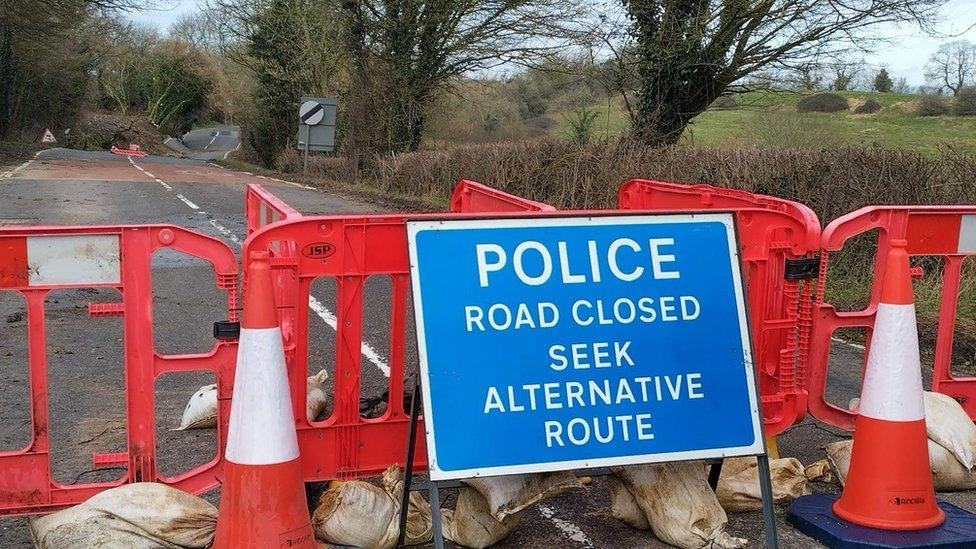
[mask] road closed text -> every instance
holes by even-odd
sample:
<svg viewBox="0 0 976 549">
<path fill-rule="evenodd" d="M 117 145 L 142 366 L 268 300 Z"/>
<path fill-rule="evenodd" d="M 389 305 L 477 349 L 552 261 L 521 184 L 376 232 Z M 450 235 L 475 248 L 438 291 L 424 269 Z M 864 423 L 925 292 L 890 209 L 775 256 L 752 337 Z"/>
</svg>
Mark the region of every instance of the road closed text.
<svg viewBox="0 0 976 549">
<path fill-rule="evenodd" d="M 539 435 L 545 437 L 546 447 L 613 443 L 617 441 L 654 439 L 652 413 L 618 413 L 622 405 L 635 405 L 646 410 L 650 404 L 666 400 L 704 398 L 702 374 L 697 372 L 658 376 L 622 374 L 602 379 L 575 380 L 572 373 L 584 370 L 635 368 L 630 351 L 633 341 L 554 342 L 548 348 L 548 354 L 532 364 L 548 364 L 549 372 L 561 372 L 568 380 L 486 387 L 484 404 L 484 414 L 503 414 L 570 409 L 578 410 L 580 415 L 561 420 L 549 419 L 541 421 Z M 479 287 L 490 291 L 495 280 L 504 275 L 508 282 L 533 287 L 549 283 L 564 285 L 597 284 L 611 280 L 631 285 L 643 285 L 652 280 L 681 280 L 679 261 L 673 252 L 674 238 L 651 238 L 640 241 L 630 238 L 617 238 L 602 246 L 595 240 L 571 244 L 563 240 L 549 245 L 529 239 L 508 247 L 495 243 L 477 243 L 474 247 Z M 552 301 L 464 305 L 463 311 L 465 331 L 476 332 L 556 328 L 565 321 L 580 327 L 695 321 L 701 314 L 701 302 L 692 295 L 576 299 L 563 307 Z"/>
</svg>

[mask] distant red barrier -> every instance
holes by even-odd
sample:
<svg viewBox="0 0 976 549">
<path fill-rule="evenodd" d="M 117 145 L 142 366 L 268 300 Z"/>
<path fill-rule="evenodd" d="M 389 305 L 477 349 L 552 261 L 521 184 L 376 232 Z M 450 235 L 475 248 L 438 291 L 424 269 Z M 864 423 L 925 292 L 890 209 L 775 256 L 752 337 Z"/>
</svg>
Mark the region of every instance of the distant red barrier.
<svg viewBox="0 0 976 549">
<path fill-rule="evenodd" d="M 114 154 L 119 155 L 134 157 L 144 157 L 148 156 L 148 152 L 142 149 L 136 144 L 130 144 L 128 148 L 120 148 L 114 145 L 110 148 L 110 152 Z"/>
</svg>

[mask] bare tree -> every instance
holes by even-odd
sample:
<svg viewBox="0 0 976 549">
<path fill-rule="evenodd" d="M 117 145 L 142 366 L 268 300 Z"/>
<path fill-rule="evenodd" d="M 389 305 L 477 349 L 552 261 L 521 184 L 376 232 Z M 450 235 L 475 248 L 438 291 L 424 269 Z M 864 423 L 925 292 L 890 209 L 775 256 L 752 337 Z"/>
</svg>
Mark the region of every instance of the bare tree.
<svg viewBox="0 0 976 549">
<path fill-rule="evenodd" d="M 940 89 L 949 91 L 956 96 L 963 87 L 974 82 L 976 75 L 976 45 L 966 40 L 959 40 L 942 44 L 930 58 L 926 66 L 926 79 Z"/>
<path fill-rule="evenodd" d="M 855 89 L 858 85 L 859 81 L 863 74 L 865 67 L 864 60 L 859 60 L 855 61 L 843 59 L 839 59 L 829 65 L 832 73 L 832 80 L 830 84 L 830 89 L 837 91 L 847 91 Z"/>
<path fill-rule="evenodd" d="M 378 83 L 385 94 L 383 118 L 388 125 L 386 148 L 394 151 L 418 149 L 425 127 L 428 107 L 437 90 L 462 74 L 504 66 L 531 64 L 564 48 L 565 22 L 575 20 L 578 3 L 572 0 L 347 0 L 341 5 L 346 19 L 346 48 L 350 59 L 354 86 L 375 88 Z"/>
<path fill-rule="evenodd" d="M 182 14 L 168 29 L 169 36 L 177 40 L 188 43 L 201 50 L 209 52 L 215 52 L 219 50 L 219 30 L 213 26 L 213 20 L 203 12 Z"/>
<path fill-rule="evenodd" d="M 912 92 L 912 86 L 908 82 L 907 77 L 899 77 L 894 80 L 892 87 L 892 92 L 902 94 L 907 94 Z"/>
<path fill-rule="evenodd" d="M 820 64 L 811 62 L 812 63 L 800 63 L 793 71 L 794 75 L 792 79 L 796 87 L 804 91 L 815 91 L 823 88 L 823 69 Z"/>
<path fill-rule="evenodd" d="M 631 19 L 629 38 L 636 53 L 636 70 L 640 78 L 639 103 L 633 122 L 634 136 L 650 144 L 675 142 L 689 122 L 721 94 L 740 88 L 750 75 L 771 67 L 793 68 L 825 58 L 835 58 L 853 49 L 868 50 L 879 44 L 878 32 L 871 32 L 880 25 L 908 21 L 928 30 L 946 0 L 851 0 L 844 2 L 812 0 L 621 0 Z"/>
</svg>

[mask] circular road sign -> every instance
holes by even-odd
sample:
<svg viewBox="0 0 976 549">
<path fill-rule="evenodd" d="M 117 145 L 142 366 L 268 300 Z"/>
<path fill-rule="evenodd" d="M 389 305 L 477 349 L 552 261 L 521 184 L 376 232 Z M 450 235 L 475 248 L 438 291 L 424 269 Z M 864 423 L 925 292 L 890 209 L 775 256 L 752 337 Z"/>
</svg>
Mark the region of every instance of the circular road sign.
<svg viewBox="0 0 976 549">
<path fill-rule="evenodd" d="M 299 113 L 301 122 L 307 125 L 316 125 L 322 122 L 324 115 L 324 108 L 318 101 L 305 101 L 300 107 Z"/>
</svg>

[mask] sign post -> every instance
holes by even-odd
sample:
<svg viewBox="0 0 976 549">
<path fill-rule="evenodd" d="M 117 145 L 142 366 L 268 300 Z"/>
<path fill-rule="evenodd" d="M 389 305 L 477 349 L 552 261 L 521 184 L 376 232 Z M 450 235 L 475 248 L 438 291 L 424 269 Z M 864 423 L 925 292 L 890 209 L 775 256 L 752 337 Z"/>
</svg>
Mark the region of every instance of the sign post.
<svg viewBox="0 0 976 549">
<path fill-rule="evenodd" d="M 462 220 L 414 221 L 407 224 L 430 479 L 434 482 L 475 477 L 751 455 L 758 456 L 769 545 L 776 547 L 771 494 L 733 215 L 724 213 L 701 214 L 576 216 Z"/>
<path fill-rule="evenodd" d="M 307 175 L 307 165 L 309 151 L 333 151 L 335 146 L 335 134 L 337 103 L 334 99 L 327 98 L 303 97 L 299 110 L 299 120 L 298 145 L 303 153 L 303 175 Z"/>
</svg>

